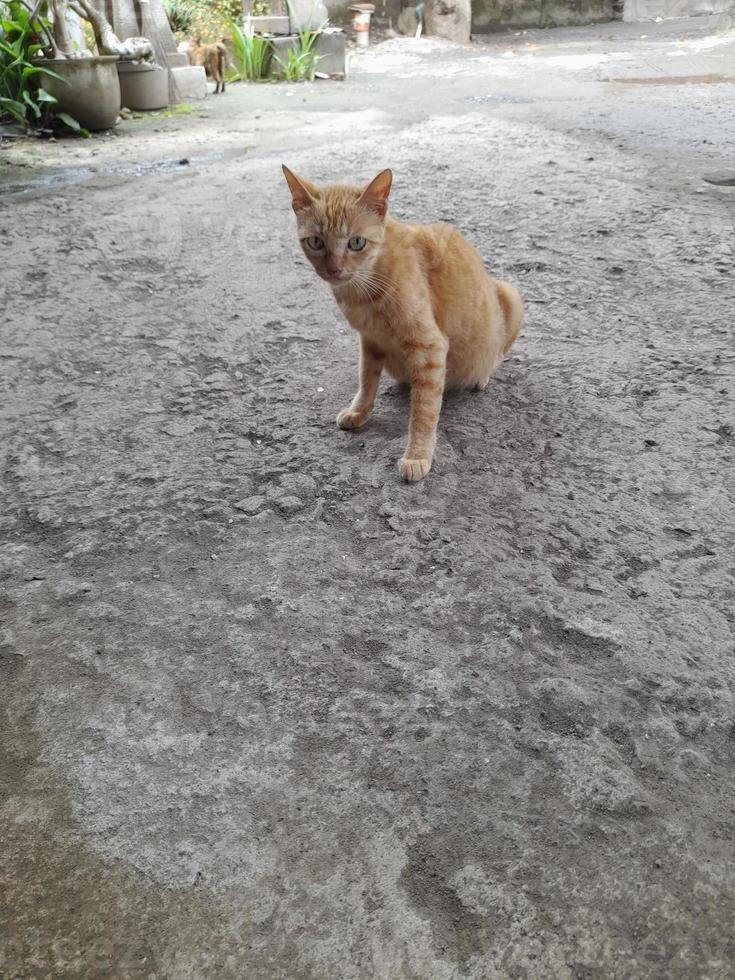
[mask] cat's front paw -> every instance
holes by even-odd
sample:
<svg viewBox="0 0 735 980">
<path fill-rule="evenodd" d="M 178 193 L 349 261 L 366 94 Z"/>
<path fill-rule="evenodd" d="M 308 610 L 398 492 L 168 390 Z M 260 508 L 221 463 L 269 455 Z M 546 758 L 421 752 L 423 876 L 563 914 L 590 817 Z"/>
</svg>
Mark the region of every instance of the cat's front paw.
<svg viewBox="0 0 735 980">
<path fill-rule="evenodd" d="M 398 466 L 402 477 L 409 482 L 414 482 L 419 480 L 427 475 L 431 467 L 431 460 L 427 459 L 411 459 L 404 457 L 399 462 Z"/>
<path fill-rule="evenodd" d="M 339 413 L 337 417 L 337 424 L 341 429 L 348 430 L 356 428 L 362 425 L 367 419 L 367 415 L 348 408 Z"/>
</svg>

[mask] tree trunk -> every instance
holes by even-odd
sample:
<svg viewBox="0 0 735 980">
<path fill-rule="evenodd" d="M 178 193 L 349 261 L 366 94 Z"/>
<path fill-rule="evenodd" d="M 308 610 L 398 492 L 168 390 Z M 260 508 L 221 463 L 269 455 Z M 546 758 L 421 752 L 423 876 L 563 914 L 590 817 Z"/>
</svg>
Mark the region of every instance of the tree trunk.
<svg viewBox="0 0 735 980">
<path fill-rule="evenodd" d="M 151 60 L 153 56 L 153 48 L 150 41 L 142 37 L 129 37 L 122 42 L 114 32 L 104 13 L 87 0 L 74 0 L 70 3 L 72 9 L 81 8 L 79 11 L 92 25 L 100 54 L 119 55 L 122 59 L 143 60 Z"/>
<path fill-rule="evenodd" d="M 91 23 L 100 55 L 117 55 L 124 59 L 139 60 L 153 60 L 153 48 L 150 41 L 142 37 L 131 37 L 121 41 L 114 32 L 105 15 L 87 0 L 49 0 L 49 9 L 52 15 L 54 40 L 60 57 L 73 58 L 90 53 L 75 51 L 68 30 L 65 17 L 67 9 L 71 9 L 79 16 Z"/>
<path fill-rule="evenodd" d="M 48 8 L 52 23 L 54 49 L 54 56 L 62 58 L 78 57 L 79 53 L 75 51 L 66 20 L 67 6 L 65 0 L 49 0 Z"/>
</svg>

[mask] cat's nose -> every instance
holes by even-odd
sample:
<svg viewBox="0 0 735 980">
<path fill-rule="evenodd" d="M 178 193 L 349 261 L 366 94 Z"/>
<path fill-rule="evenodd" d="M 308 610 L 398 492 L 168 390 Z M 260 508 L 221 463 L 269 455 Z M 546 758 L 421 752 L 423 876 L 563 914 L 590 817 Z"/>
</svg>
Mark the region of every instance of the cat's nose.
<svg viewBox="0 0 735 980">
<path fill-rule="evenodd" d="M 342 267 L 328 265 L 326 269 L 328 277 L 331 279 L 337 280 L 342 277 L 343 269 Z"/>
</svg>

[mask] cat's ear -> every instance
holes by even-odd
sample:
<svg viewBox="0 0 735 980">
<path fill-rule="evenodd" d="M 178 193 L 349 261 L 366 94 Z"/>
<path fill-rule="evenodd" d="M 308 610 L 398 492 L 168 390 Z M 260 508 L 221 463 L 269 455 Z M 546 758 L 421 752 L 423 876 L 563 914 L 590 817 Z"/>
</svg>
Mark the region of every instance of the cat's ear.
<svg viewBox="0 0 735 980">
<path fill-rule="evenodd" d="M 282 163 L 282 169 L 292 195 L 292 205 L 295 212 L 306 209 L 312 204 L 314 199 L 317 195 L 317 190 L 315 186 L 302 178 L 298 177 L 284 165 Z"/>
<path fill-rule="evenodd" d="M 381 218 L 385 216 L 388 206 L 388 197 L 391 189 L 392 181 L 392 171 L 389 169 L 385 169 L 378 174 L 368 185 L 363 192 L 358 202 L 380 216 Z"/>
</svg>

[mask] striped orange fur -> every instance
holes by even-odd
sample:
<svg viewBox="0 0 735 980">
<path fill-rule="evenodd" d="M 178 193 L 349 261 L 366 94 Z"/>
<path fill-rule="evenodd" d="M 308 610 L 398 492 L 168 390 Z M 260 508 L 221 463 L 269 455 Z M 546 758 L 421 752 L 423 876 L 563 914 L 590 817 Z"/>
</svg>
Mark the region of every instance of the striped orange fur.
<svg viewBox="0 0 735 980">
<path fill-rule="evenodd" d="M 339 307 L 360 337 L 360 377 L 358 391 L 350 406 L 338 414 L 337 423 L 346 430 L 364 425 L 372 412 L 382 370 L 412 387 L 408 445 L 398 467 L 405 480 L 420 480 L 431 468 L 444 386 L 485 388 L 492 374 L 519 334 L 524 316 L 521 297 L 512 285 L 489 278 L 479 255 L 454 227 L 443 225 L 410 225 L 397 222 L 388 215 L 388 201 L 392 180 L 391 170 L 384 170 L 365 187 L 337 185 L 318 187 L 282 167 L 290 189 L 302 249 L 319 276 L 329 283 Z"/>
</svg>

